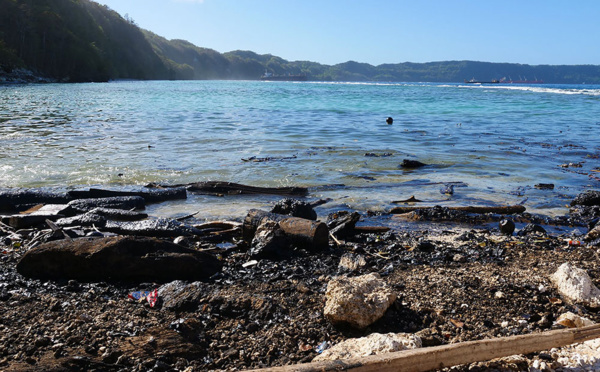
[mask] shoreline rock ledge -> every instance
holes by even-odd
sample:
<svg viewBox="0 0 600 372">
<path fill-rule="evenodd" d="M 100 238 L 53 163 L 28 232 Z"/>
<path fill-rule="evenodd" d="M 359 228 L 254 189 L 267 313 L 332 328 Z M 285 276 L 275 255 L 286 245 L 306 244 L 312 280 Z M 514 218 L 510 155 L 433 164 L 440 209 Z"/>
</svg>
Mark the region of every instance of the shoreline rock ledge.
<svg viewBox="0 0 600 372">
<path fill-rule="evenodd" d="M 23 276 L 42 279 L 71 279 L 85 282 L 94 281 L 137 281 L 166 282 L 174 280 L 204 280 L 221 270 L 222 263 L 216 258 L 208 254 L 183 247 L 170 242 L 160 240 L 155 238 L 118 236 L 101 238 L 83 238 L 72 240 L 58 240 L 45 243 L 25 253 L 17 265 L 17 271 Z"/>
</svg>

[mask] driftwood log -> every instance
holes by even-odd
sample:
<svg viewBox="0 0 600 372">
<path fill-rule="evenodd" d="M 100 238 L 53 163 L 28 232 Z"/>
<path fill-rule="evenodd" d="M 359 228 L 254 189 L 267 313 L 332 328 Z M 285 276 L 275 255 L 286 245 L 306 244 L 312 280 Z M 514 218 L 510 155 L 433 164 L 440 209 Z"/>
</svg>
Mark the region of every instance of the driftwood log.
<svg viewBox="0 0 600 372">
<path fill-rule="evenodd" d="M 246 242 L 250 244 L 258 227 L 266 221 L 272 221 L 277 222 L 285 234 L 291 238 L 293 242 L 300 246 L 315 249 L 322 249 L 327 247 L 329 242 L 329 230 L 325 223 L 306 219 L 262 211 L 263 210 L 251 209 L 244 220 L 242 227 L 243 237 Z"/>
<path fill-rule="evenodd" d="M 304 187 L 278 187 L 274 188 L 270 187 L 258 187 L 252 186 L 229 182 L 213 181 L 209 181 L 205 182 L 199 182 L 186 184 L 168 185 L 149 184 L 145 187 L 154 188 L 162 188 L 185 187 L 189 192 L 223 195 L 250 194 L 279 195 L 303 196 L 308 194 L 308 189 Z"/>
<path fill-rule="evenodd" d="M 187 193 L 185 188 L 181 187 L 182 188 L 156 189 L 150 189 L 143 191 L 129 191 L 111 190 L 91 188 L 88 190 L 73 190 L 68 192 L 67 194 L 70 198 L 75 199 L 103 198 L 121 196 L 142 196 L 147 203 L 161 202 L 169 200 L 180 199 L 187 199 Z"/>
<path fill-rule="evenodd" d="M 482 340 L 403 351 L 335 361 L 325 361 L 255 370 L 265 372 L 293 372 L 339 371 L 344 370 L 358 372 L 369 372 L 373 371 L 386 372 L 422 372 L 464 364 L 482 361 L 519 354 L 525 354 L 560 347 L 593 339 L 600 337 L 600 323 L 591 326 L 500 338 Z"/>
<path fill-rule="evenodd" d="M 483 214 L 487 213 L 502 214 L 516 214 L 525 212 L 526 208 L 521 205 L 515 205 L 511 206 L 475 206 L 453 207 L 448 207 L 449 210 L 463 211 L 468 213 Z M 412 212 L 416 210 L 432 209 L 435 207 L 427 207 L 408 206 L 404 207 L 395 207 L 390 210 L 390 214 L 402 214 Z"/>
</svg>

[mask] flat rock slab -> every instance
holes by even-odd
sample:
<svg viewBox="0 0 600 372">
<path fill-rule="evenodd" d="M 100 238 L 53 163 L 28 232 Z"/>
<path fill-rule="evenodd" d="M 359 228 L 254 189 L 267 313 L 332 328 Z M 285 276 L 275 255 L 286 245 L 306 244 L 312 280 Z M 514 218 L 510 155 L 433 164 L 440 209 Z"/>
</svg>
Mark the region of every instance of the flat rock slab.
<svg viewBox="0 0 600 372">
<path fill-rule="evenodd" d="M 205 280 L 221 269 L 221 262 L 209 254 L 185 248 L 169 242 L 151 238 L 118 236 L 103 238 L 83 238 L 69 241 L 61 240 L 45 243 L 27 252 L 17 265 L 17 270 L 22 276 L 44 279 L 74 279 L 80 281 L 143 281 L 164 282 L 176 280 Z"/>
<path fill-rule="evenodd" d="M 363 329 L 367 327 L 382 317 L 390 306 L 396 299 L 396 294 L 380 277 L 377 272 L 357 277 L 349 278 L 343 277 L 333 280 L 328 283 L 326 294 L 326 302 L 324 310 L 325 317 L 334 324 L 346 323 L 356 328 Z"/>
<path fill-rule="evenodd" d="M 313 361 L 336 360 L 362 357 L 411 349 L 420 348 L 422 344 L 420 337 L 412 334 L 400 333 L 392 333 L 384 334 L 374 333 L 365 337 L 348 339 L 331 347 L 313 359 Z"/>
</svg>

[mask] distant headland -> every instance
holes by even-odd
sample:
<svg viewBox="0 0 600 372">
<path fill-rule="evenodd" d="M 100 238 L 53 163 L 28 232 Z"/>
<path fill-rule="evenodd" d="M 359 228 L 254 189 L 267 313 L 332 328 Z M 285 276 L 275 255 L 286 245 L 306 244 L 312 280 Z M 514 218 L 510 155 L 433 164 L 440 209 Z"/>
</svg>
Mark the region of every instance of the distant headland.
<svg viewBox="0 0 600 372">
<path fill-rule="evenodd" d="M 3 10 L 0 14 L 0 82 L 22 81 L 97 82 L 122 79 L 155 80 L 192 80 L 229 79 L 260 80 L 265 72 L 271 76 L 302 76 L 302 80 L 327 81 L 443 82 L 462 82 L 472 77 L 480 81 L 490 81 L 505 76 L 535 76 L 548 84 L 600 84 L 600 65 L 534 65 L 469 61 L 446 61 L 423 63 L 404 63 L 373 65 L 351 61 L 334 65 L 328 65 L 306 61 L 290 61 L 268 54 L 260 55 L 250 51 L 234 51 L 223 53 L 196 46 L 184 40 L 169 40 L 141 28 L 131 19 L 122 17 L 108 7 L 89 0 L 62 3 L 49 9 L 45 2 L 33 2 L 25 0 L 4 1 Z"/>
</svg>

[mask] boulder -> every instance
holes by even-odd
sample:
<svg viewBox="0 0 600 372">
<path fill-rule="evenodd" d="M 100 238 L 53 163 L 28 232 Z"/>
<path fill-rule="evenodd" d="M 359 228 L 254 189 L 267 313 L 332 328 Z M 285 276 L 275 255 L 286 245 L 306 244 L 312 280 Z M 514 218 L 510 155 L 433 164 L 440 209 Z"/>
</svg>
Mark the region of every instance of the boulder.
<svg viewBox="0 0 600 372">
<path fill-rule="evenodd" d="M 185 248 L 169 242 L 151 238 L 117 236 L 104 238 L 84 238 L 73 240 L 58 240 L 42 244 L 26 253 L 17 264 L 17 270 L 22 276 L 44 279 L 72 279 L 80 281 L 141 281 L 164 282 L 176 280 L 200 280 L 207 279 L 221 269 L 221 262 L 209 254 Z"/>
<path fill-rule="evenodd" d="M 314 358 L 312 362 L 319 361 L 335 360 L 361 357 L 399 351 L 420 348 L 422 345 L 421 340 L 417 335 L 402 333 L 389 333 L 385 334 L 373 333 L 366 337 L 349 339 L 341 342 L 326 350 L 321 354 Z"/>
<path fill-rule="evenodd" d="M 380 277 L 378 273 L 373 273 L 352 278 L 343 277 L 333 280 L 328 283 L 326 294 L 326 302 L 324 310 L 325 317 L 331 322 L 335 324 L 341 324 L 346 323 L 356 328 L 363 329 L 370 325 L 382 317 L 389 307 L 396 299 L 396 294 Z"/>
<path fill-rule="evenodd" d="M 573 303 L 579 303 L 591 307 L 596 308 L 600 307 L 600 290 L 594 285 L 589 276 L 584 270 L 576 267 L 570 263 L 563 263 L 558 269 L 550 278 L 557 288 L 559 293 L 567 300 Z"/>
</svg>

